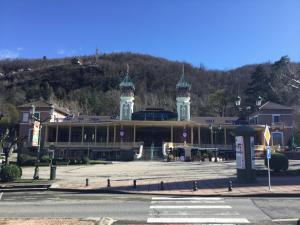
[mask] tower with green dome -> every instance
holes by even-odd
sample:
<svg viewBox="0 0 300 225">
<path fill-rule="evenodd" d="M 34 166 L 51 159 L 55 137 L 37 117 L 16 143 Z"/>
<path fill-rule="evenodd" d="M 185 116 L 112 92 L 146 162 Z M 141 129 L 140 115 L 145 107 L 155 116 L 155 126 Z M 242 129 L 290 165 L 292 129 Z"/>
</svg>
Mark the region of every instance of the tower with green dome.
<svg viewBox="0 0 300 225">
<path fill-rule="evenodd" d="M 186 79 L 184 72 L 184 68 L 183 66 L 183 71 L 181 76 L 180 79 L 176 85 L 177 94 L 176 99 L 177 112 L 178 116 L 178 121 L 189 121 L 190 119 L 190 95 L 191 85 Z"/>
<path fill-rule="evenodd" d="M 120 100 L 120 120 L 131 120 L 134 106 L 134 95 L 135 87 L 129 76 L 129 67 L 127 64 L 127 71 L 125 76 L 119 86 L 121 91 Z"/>
</svg>

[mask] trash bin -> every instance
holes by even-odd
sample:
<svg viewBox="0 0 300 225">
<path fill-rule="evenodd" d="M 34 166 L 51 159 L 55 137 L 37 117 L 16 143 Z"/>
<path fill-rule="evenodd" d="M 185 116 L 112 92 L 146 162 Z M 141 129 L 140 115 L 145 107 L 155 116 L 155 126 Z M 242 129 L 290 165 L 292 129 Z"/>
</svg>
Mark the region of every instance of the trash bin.
<svg viewBox="0 0 300 225">
<path fill-rule="evenodd" d="M 50 180 L 55 180 L 56 178 L 56 166 L 55 165 L 51 165 L 50 172 Z"/>
</svg>

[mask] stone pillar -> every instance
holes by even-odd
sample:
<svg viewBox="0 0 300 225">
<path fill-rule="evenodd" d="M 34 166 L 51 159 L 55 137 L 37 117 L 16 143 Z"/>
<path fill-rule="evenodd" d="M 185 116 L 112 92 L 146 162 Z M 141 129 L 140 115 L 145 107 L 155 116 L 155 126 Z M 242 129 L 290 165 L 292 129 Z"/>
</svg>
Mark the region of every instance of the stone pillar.
<svg viewBox="0 0 300 225">
<path fill-rule="evenodd" d="M 82 135 L 81 144 L 83 144 L 84 136 L 84 126 L 80 127 L 82 128 Z"/>
<path fill-rule="evenodd" d="M 224 129 L 224 144 L 227 145 L 227 132 L 225 126 Z"/>
<path fill-rule="evenodd" d="M 173 143 L 174 142 L 173 137 L 173 125 L 171 125 L 171 142 Z"/>
<path fill-rule="evenodd" d="M 114 125 L 114 140 L 113 138 L 115 144 L 116 140 L 116 125 Z"/>
<path fill-rule="evenodd" d="M 240 126 L 234 130 L 234 134 L 236 138 L 236 149 L 237 171 L 237 178 L 243 180 L 248 181 L 252 181 L 256 180 L 255 164 L 254 157 L 254 138 L 255 130 L 251 127 L 247 125 L 242 125 Z"/>
<path fill-rule="evenodd" d="M 107 125 L 107 135 L 106 139 L 108 139 L 106 141 L 108 145 L 109 142 L 109 125 Z"/>
<path fill-rule="evenodd" d="M 95 135 L 94 140 L 96 146 L 97 139 L 96 141 L 97 137 L 97 126 L 95 126 L 95 130 L 94 135 Z"/>
<path fill-rule="evenodd" d="M 211 144 L 214 144 L 213 137 L 213 129 L 210 129 L 211 137 Z"/>
<path fill-rule="evenodd" d="M 200 126 L 198 126 L 198 144 L 200 147 L 201 141 L 201 137 L 200 133 L 201 131 Z"/>
<path fill-rule="evenodd" d="M 70 145 L 71 141 L 71 131 L 72 133 L 71 127 L 71 123 L 69 126 L 69 134 L 68 141 L 68 145 Z"/>
<path fill-rule="evenodd" d="M 194 135 L 193 130 L 193 126 L 191 126 L 191 144 L 193 144 L 193 133 Z"/>
<path fill-rule="evenodd" d="M 133 138 L 133 142 L 136 142 L 136 125 L 134 125 L 133 128 L 133 133 L 134 131 Z"/>
<path fill-rule="evenodd" d="M 58 140 L 58 124 L 56 124 L 56 141 L 55 141 L 57 144 Z"/>
</svg>

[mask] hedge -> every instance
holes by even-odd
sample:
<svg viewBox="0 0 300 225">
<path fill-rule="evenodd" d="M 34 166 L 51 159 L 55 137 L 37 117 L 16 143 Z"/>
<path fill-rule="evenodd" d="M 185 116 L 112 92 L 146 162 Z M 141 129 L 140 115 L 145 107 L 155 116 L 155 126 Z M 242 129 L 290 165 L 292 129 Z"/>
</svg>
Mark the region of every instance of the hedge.
<svg viewBox="0 0 300 225">
<path fill-rule="evenodd" d="M 22 175 L 22 171 L 21 167 L 20 167 L 16 165 L 3 165 L 0 172 L 0 178 L 2 182 L 8 182 L 18 180 Z"/>
<path fill-rule="evenodd" d="M 269 163 L 270 163 L 270 169 L 276 172 L 282 171 L 286 171 L 287 170 L 289 166 L 289 162 L 287 157 L 283 154 L 279 153 L 272 153 L 271 156 Z M 267 166 L 267 159 L 265 159 L 265 166 Z"/>
</svg>

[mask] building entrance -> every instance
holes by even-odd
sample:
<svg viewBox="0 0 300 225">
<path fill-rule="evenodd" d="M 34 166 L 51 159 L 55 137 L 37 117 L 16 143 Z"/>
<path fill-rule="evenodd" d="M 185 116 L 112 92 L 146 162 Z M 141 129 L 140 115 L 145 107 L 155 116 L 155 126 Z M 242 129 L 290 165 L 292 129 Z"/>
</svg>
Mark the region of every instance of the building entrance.
<svg viewBox="0 0 300 225">
<path fill-rule="evenodd" d="M 163 157 L 162 150 L 162 146 L 163 142 L 170 142 L 171 140 L 171 133 L 170 128 L 164 127 L 143 127 L 141 128 L 137 128 L 136 131 L 136 140 L 139 141 L 144 142 L 144 148 L 143 159 L 146 160 L 161 160 Z"/>
</svg>

